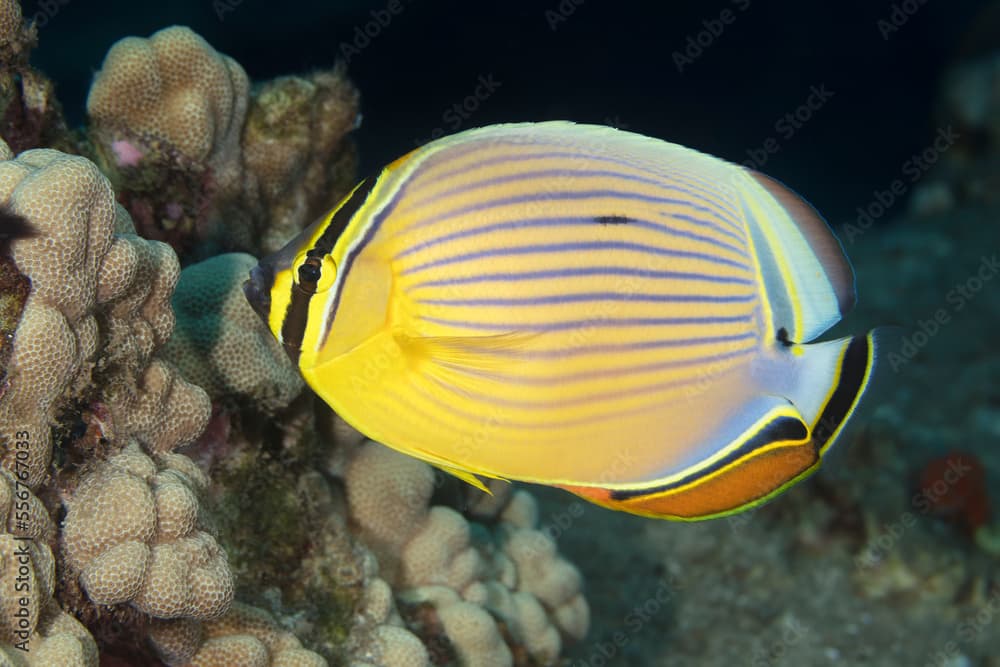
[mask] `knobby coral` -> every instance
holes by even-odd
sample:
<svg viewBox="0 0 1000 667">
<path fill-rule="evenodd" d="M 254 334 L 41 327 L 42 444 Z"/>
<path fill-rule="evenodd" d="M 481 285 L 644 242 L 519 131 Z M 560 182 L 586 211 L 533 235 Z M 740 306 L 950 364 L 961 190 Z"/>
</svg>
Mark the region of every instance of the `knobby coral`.
<svg viewBox="0 0 1000 667">
<path fill-rule="evenodd" d="M 193 534 L 190 515 L 198 509 L 171 467 L 192 475 L 192 465 L 183 466 L 170 450 L 194 439 L 206 425 L 211 407 L 203 390 L 188 383 L 154 354 L 170 335 L 175 320 L 168 301 L 179 274 L 177 258 L 167 246 L 135 236 L 126 212 L 117 205 L 108 180 L 87 159 L 39 148 L 0 163 L 0 198 L 9 210 L 28 219 L 36 234 L 12 244 L 11 259 L 32 284 L 16 332 L 0 408 L 0 433 L 3 437 L 3 466 L 12 483 L 13 506 L 5 541 L 18 540 L 32 576 L 26 587 L 30 595 L 13 597 L 17 606 L 4 614 L 6 625 L 21 631 L 12 643 L 28 645 L 43 628 L 44 613 L 58 587 L 52 546 L 62 543 L 67 562 L 58 575 L 71 580 L 77 574 L 92 604 L 109 605 L 129 600 L 151 615 L 220 614 L 232 594 L 225 558 L 209 535 Z M 81 418 L 80 405 L 94 405 L 93 413 L 105 415 L 94 438 L 74 440 L 69 453 L 92 460 L 82 467 L 64 466 L 56 476 L 51 466 L 54 440 L 66 441 L 73 419 Z M 205 610 L 189 600 L 177 601 L 177 579 L 205 585 L 201 567 L 206 564 L 217 583 Z M 67 523 L 59 537 L 39 496 L 54 492 L 66 499 Z M 5 585 L 19 580 L 4 577 Z"/>
<path fill-rule="evenodd" d="M 113 45 L 96 77 L 87 104 L 97 154 L 143 235 L 169 242 L 181 254 L 204 259 L 221 249 L 271 252 L 332 205 L 350 188 L 356 161 L 352 143 L 345 138 L 358 119 L 358 95 L 340 68 L 303 77 L 283 77 L 251 89 L 243 67 L 214 49 L 190 29 L 175 25 L 146 38 L 129 37 Z"/>
<path fill-rule="evenodd" d="M 177 26 L 161 30 L 149 38 L 128 37 L 117 42 L 107 54 L 103 67 L 96 77 L 87 101 L 88 114 L 97 131 L 118 131 L 167 140 L 187 159 L 196 163 L 204 163 L 213 170 L 220 187 L 227 189 L 239 187 L 241 161 L 239 157 L 240 137 L 246 114 L 249 80 L 243 68 L 232 59 L 217 52 L 190 29 Z M 120 163 L 131 162 L 127 146 L 112 144 L 112 148 Z"/>
<path fill-rule="evenodd" d="M 157 462 L 142 452 L 138 445 L 131 443 L 87 474 L 68 503 L 63 535 L 67 565 L 80 576 L 81 585 L 94 603 L 108 606 L 130 601 L 137 609 L 159 618 L 213 619 L 224 613 L 232 601 L 233 585 L 225 556 L 213 538 L 199 526 L 197 493 L 208 481 L 190 459 L 178 454 L 166 455 Z"/>
<path fill-rule="evenodd" d="M 204 391 L 178 378 L 170 367 L 153 361 L 153 351 L 169 337 L 175 320 L 168 301 L 179 273 L 176 257 L 163 245 L 132 235 L 128 216 L 116 203 L 109 183 L 89 160 L 39 148 L 0 164 L 0 199 L 13 211 L 29 219 L 37 235 L 14 244 L 11 256 L 21 272 L 31 280 L 32 288 L 23 311 L 8 368 L 8 387 L 0 406 L 0 433 L 24 433 L 23 446 L 15 451 L 9 440 L 2 462 L 34 489 L 46 478 L 51 457 L 52 423 L 71 402 L 93 400 L 95 380 L 102 384 L 102 400 L 122 436 L 135 436 L 160 452 L 192 440 L 204 427 L 210 409 Z"/>
<path fill-rule="evenodd" d="M 434 474 L 426 464 L 371 442 L 361 447 L 347 468 L 346 482 L 350 513 L 359 533 L 379 557 L 384 577 L 399 590 L 409 617 L 421 619 L 432 606 L 438 623 L 420 622 L 426 633 L 441 632 L 448 637 L 455 655 L 464 665 L 514 665 L 514 651 L 521 649 L 540 664 L 552 664 L 561 652 L 563 639 L 578 640 L 586 634 L 590 613 L 580 590 L 582 581 L 576 568 L 558 556 L 553 540 L 535 528 L 538 519 L 534 499 L 524 491 L 506 492 L 497 486 L 498 501 L 480 515 L 489 537 L 474 539 L 470 522 L 450 507 L 428 505 L 434 489 Z"/>
</svg>

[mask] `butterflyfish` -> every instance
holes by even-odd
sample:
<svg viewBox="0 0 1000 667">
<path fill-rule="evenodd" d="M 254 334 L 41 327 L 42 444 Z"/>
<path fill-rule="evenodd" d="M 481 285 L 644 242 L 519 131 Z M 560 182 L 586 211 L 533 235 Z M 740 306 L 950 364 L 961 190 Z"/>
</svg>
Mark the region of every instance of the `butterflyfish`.
<svg viewBox="0 0 1000 667">
<path fill-rule="evenodd" d="M 247 297 L 317 394 L 360 433 L 482 487 L 481 478 L 497 478 L 557 486 L 608 508 L 678 521 L 725 516 L 762 503 L 815 471 L 859 403 L 872 374 L 876 352 L 873 333 L 810 344 L 855 304 L 854 274 L 840 244 L 816 210 L 781 183 L 750 169 L 672 143 L 606 127 L 545 122 L 489 126 L 452 135 L 419 147 L 356 186 L 336 208 L 254 269 L 244 287 Z"/>
</svg>

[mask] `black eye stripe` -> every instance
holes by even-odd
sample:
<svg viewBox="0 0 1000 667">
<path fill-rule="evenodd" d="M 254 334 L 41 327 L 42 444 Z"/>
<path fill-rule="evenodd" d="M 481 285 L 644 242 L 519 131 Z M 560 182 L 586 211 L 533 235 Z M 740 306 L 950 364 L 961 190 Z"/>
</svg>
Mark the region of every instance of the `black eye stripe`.
<svg viewBox="0 0 1000 667">
<path fill-rule="evenodd" d="M 298 363 L 307 322 L 310 300 L 316 292 L 317 285 L 322 275 L 321 267 L 323 258 L 331 253 L 337 240 L 346 228 L 357 211 L 362 206 L 377 181 L 376 177 L 369 177 L 363 181 L 332 215 L 327 225 L 313 247 L 307 251 L 305 261 L 296 269 L 297 281 L 293 281 L 289 302 L 282 322 L 281 337 L 285 349 L 294 363 Z"/>
</svg>

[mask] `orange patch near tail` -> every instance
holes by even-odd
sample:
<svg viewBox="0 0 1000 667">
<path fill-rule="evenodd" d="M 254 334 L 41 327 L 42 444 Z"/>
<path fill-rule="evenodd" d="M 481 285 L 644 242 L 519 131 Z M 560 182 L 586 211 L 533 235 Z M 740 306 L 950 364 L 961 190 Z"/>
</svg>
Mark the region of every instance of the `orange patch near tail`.
<svg viewBox="0 0 1000 667">
<path fill-rule="evenodd" d="M 683 520 L 698 520 L 735 512 L 765 500 L 788 484 L 814 469 L 819 460 L 811 442 L 781 447 L 758 453 L 704 478 L 697 479 L 683 486 L 665 491 L 657 492 L 658 486 L 651 487 L 648 494 L 615 500 L 613 491 L 599 487 L 565 486 L 561 487 L 591 502 L 609 508 L 649 517 Z"/>
</svg>

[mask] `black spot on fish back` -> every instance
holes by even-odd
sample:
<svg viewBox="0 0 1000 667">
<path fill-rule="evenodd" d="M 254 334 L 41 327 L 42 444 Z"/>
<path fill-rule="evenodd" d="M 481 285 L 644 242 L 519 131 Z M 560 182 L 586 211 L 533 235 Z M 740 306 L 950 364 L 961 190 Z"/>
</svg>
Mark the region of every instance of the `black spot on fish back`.
<svg viewBox="0 0 1000 667">
<path fill-rule="evenodd" d="M 626 224 L 630 222 L 630 220 L 627 216 L 619 215 L 607 215 L 603 216 L 595 216 L 594 221 L 602 225 L 621 224 Z"/>
</svg>

